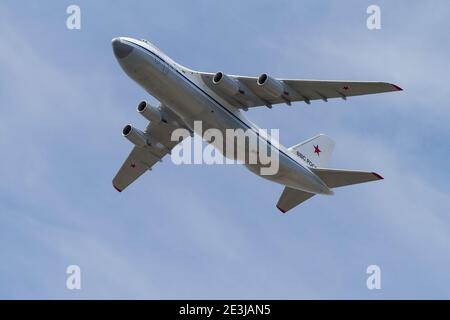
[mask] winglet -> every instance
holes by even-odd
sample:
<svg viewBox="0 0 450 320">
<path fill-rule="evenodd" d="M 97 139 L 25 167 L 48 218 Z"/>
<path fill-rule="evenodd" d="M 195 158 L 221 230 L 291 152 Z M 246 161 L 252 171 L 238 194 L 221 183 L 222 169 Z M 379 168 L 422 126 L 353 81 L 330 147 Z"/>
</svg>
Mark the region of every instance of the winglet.
<svg viewBox="0 0 450 320">
<path fill-rule="evenodd" d="M 279 205 L 276 205 L 277 209 L 280 211 L 282 212 L 280 213 L 284 213 L 282 214 L 286 213 L 286 211 L 282 209 Z"/>
<path fill-rule="evenodd" d="M 380 175 L 374 172 L 371 173 L 379 179 L 379 180 L 383 180 L 384 178 Z"/>
<path fill-rule="evenodd" d="M 390 84 L 398 91 L 402 91 L 404 90 L 400 87 L 394 84 Z"/>
<path fill-rule="evenodd" d="M 117 187 L 113 184 L 113 186 L 118 192 L 122 192 L 122 190 Z"/>
</svg>

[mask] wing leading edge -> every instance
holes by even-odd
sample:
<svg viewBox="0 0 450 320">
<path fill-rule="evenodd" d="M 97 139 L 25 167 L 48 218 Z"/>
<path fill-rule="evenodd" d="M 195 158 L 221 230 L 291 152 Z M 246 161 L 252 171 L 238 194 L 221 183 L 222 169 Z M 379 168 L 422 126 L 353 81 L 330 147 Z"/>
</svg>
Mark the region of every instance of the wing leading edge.
<svg viewBox="0 0 450 320">
<path fill-rule="evenodd" d="M 258 77 L 252 77 L 232 75 L 228 76 L 239 88 L 234 94 L 228 90 L 222 90 L 214 81 L 214 77 L 218 74 L 206 73 L 200 73 L 203 82 L 220 96 L 236 108 L 245 109 L 261 106 L 265 106 L 270 107 L 274 104 L 302 101 L 308 104 L 312 101 L 319 100 L 328 101 L 328 99 L 338 98 L 345 99 L 348 97 L 372 94 L 399 91 L 403 90 L 398 86 L 390 83 L 382 82 L 337 81 L 308 80 L 298 79 L 274 79 L 265 74 Z M 278 95 L 276 90 L 270 90 L 269 86 L 270 82 L 280 88 Z"/>
</svg>

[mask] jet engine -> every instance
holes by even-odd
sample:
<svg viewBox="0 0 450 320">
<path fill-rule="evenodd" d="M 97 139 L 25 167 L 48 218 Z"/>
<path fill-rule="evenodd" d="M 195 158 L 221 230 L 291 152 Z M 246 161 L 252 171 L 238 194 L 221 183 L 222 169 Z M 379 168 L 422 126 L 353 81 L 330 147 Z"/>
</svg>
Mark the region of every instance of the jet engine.
<svg viewBox="0 0 450 320">
<path fill-rule="evenodd" d="M 285 94 L 285 90 L 283 82 L 280 81 L 271 77 L 264 73 L 259 76 L 257 81 L 257 85 L 261 87 L 266 93 L 275 98 L 280 97 Z"/>
<path fill-rule="evenodd" d="M 144 147 L 148 145 L 148 141 L 145 133 L 138 129 L 130 125 L 126 125 L 123 129 L 122 131 L 122 135 L 126 138 L 132 143 L 136 146 L 140 147 Z"/>
<path fill-rule="evenodd" d="M 139 113 L 145 118 L 148 120 L 157 124 L 161 122 L 163 119 L 162 115 L 159 109 L 156 107 L 149 104 L 145 101 L 141 101 L 143 102 L 140 102 L 137 108 L 138 113 Z"/>
<path fill-rule="evenodd" d="M 212 81 L 213 85 L 217 87 L 223 92 L 228 95 L 233 96 L 238 95 L 236 94 L 242 93 L 242 90 L 240 89 L 239 82 L 236 80 L 228 76 L 221 72 L 217 72 L 213 77 Z"/>
</svg>

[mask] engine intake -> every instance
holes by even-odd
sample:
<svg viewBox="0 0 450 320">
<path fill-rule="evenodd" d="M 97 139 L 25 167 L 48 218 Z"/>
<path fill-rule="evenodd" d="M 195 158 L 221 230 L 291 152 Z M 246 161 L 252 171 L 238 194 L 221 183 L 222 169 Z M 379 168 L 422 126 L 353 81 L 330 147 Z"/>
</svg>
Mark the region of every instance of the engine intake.
<svg viewBox="0 0 450 320">
<path fill-rule="evenodd" d="M 156 107 L 149 104 L 145 101 L 141 101 L 143 102 L 140 102 L 137 108 L 138 113 L 140 114 L 150 122 L 159 123 L 163 120 L 162 115 L 159 109 Z"/>
<path fill-rule="evenodd" d="M 285 93 L 285 89 L 284 84 L 283 82 L 278 80 L 271 77 L 265 73 L 263 73 L 258 77 L 257 84 L 259 86 L 269 95 L 275 98 L 280 97 Z"/>
<path fill-rule="evenodd" d="M 146 134 L 140 130 L 130 125 L 126 125 L 123 129 L 122 131 L 122 135 L 126 138 L 132 143 L 136 146 L 140 147 L 144 147 L 148 145 Z"/>
<path fill-rule="evenodd" d="M 234 96 L 242 92 L 238 81 L 232 78 L 221 72 L 217 72 L 213 77 L 212 81 L 213 85 L 217 87 L 219 90 L 228 95 Z"/>
</svg>

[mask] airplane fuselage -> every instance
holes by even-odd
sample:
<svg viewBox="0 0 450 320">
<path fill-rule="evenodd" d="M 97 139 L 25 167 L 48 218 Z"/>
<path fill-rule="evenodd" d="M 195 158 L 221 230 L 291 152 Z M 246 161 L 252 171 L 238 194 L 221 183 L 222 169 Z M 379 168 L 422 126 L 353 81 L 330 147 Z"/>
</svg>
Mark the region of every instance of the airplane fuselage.
<svg viewBox="0 0 450 320">
<path fill-rule="evenodd" d="M 128 76 L 134 80 L 148 92 L 174 113 L 182 121 L 183 125 L 195 131 L 194 121 L 202 121 L 202 130 L 213 128 L 220 130 L 225 137 L 226 129 L 241 129 L 251 134 L 268 148 L 276 148 L 279 155 L 279 168 L 275 174 L 269 175 L 261 175 L 261 164 L 245 164 L 248 169 L 259 176 L 292 188 L 316 194 L 332 194 L 332 192 L 322 180 L 310 170 L 306 163 L 281 145 L 272 143 L 268 137 L 261 135 L 258 127 L 244 117 L 241 111 L 233 107 L 207 86 L 197 72 L 180 65 L 168 57 L 153 45 L 146 41 L 129 38 L 115 38 L 113 42 L 114 51 L 121 66 Z M 202 135 L 203 131 L 195 133 Z"/>
</svg>

